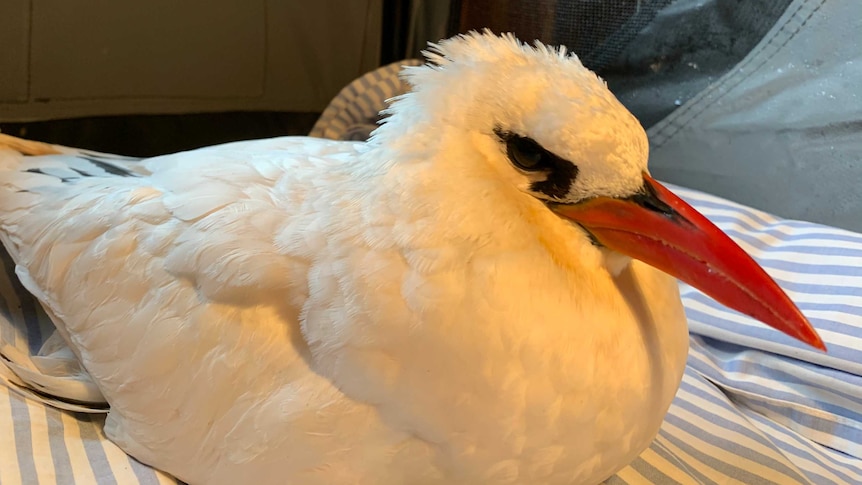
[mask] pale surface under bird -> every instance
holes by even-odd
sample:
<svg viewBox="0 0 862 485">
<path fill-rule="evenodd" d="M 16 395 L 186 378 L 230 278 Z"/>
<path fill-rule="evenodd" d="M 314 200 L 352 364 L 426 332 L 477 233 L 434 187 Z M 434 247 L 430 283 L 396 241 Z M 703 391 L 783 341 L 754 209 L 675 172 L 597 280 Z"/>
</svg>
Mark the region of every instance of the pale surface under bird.
<svg viewBox="0 0 862 485">
<path fill-rule="evenodd" d="M 593 74 L 567 53 L 485 33 L 446 40 L 430 54 L 431 65 L 406 70 L 414 91 L 394 102 L 389 119 L 367 144 L 291 138 L 241 142 L 139 161 L 108 157 L 0 136 L 0 236 L 16 262 L 19 279 L 37 296 L 111 404 L 107 435 L 130 455 L 193 484 L 597 484 L 636 457 L 653 439 L 677 389 L 686 361 L 688 335 L 675 279 L 619 250 L 714 290 L 717 297 L 821 348 L 817 335 L 779 291 L 761 298 L 746 290 L 769 279 L 746 268 L 740 282 L 733 268 L 705 264 L 703 254 L 724 258 L 698 246 L 690 255 L 676 234 L 655 248 L 652 232 L 676 226 L 688 236 L 708 224 L 692 216 L 646 174 L 648 145 L 643 129 Z M 737 265 L 740 251 L 722 240 L 715 244 Z"/>
</svg>

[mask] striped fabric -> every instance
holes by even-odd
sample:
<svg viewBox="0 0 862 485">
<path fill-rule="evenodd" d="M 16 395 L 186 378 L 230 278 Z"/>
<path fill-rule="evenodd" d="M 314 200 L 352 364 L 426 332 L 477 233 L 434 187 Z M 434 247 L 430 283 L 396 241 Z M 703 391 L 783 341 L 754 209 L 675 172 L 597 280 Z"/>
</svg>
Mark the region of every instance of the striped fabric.
<svg viewBox="0 0 862 485">
<path fill-rule="evenodd" d="M 105 437 L 103 430 L 104 414 L 77 414 L 59 410 L 32 400 L 28 400 L 0 386 L 0 481 L 3 485 L 90 484 L 177 484 L 176 480 L 166 474 L 141 464 L 127 455 Z"/>
<path fill-rule="evenodd" d="M 693 190 L 671 187 L 743 246 L 773 275 L 820 331 L 830 350 L 826 355 L 810 350 L 773 330 L 725 308 L 685 284 L 681 288 L 692 335 L 689 363 L 677 396 L 654 443 L 635 462 L 608 480 L 607 484 L 862 484 L 862 235 L 815 224 L 785 220 Z M 31 391 L 25 399 L 19 385 L 23 379 L 9 370 L 25 368 L 48 375 L 41 382 L 68 397 L 92 395 L 72 356 L 48 342 L 52 325 L 18 283 L 7 257 L 3 254 L 0 283 L 0 354 L 18 362 L 9 368 L 0 365 L 0 411 L 0 485 L 35 484 L 138 484 L 177 483 L 172 478 L 138 463 L 105 439 L 102 429 L 104 416 L 98 406 L 80 405 L 64 400 L 51 401 L 54 405 L 80 412 L 59 410 L 44 404 L 46 397 Z M 376 113 L 387 99 L 405 89 L 395 76 L 398 64 L 370 73 L 351 84 L 331 104 L 311 134 L 337 139 L 363 139 L 377 120 Z"/>
</svg>

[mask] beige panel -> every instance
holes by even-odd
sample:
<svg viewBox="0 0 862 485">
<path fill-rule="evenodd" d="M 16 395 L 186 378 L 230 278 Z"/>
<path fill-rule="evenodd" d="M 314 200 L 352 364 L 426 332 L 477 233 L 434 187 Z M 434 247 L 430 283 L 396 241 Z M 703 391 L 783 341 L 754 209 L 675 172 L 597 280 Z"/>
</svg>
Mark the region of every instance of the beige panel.
<svg viewBox="0 0 862 485">
<path fill-rule="evenodd" d="M 27 75 L 29 20 L 30 0 L 0 0 L 0 102 L 23 102 L 27 100 Z"/>
<path fill-rule="evenodd" d="M 279 101 L 295 107 L 299 111 L 321 111 L 338 91 L 357 77 L 377 66 L 379 56 L 381 0 L 332 0 L 292 1 L 270 0 L 268 11 L 271 49 L 275 54 L 270 57 L 268 85 L 275 89 L 279 86 L 293 86 L 297 88 L 278 93 Z"/>
<path fill-rule="evenodd" d="M 124 1 L 106 0 L 73 1 L 63 0 L 33 0 L 31 80 L 31 96 L 36 100 L 132 97 L 182 97 L 199 98 L 257 96 L 262 95 L 265 64 L 265 0 L 187 0 L 180 2 L 173 0 Z"/>
<path fill-rule="evenodd" d="M 0 121 L 27 121 L 101 115 L 225 111 L 273 111 L 320 112 L 347 83 L 379 65 L 382 0 L 206 0 L 154 0 L 135 2 L 124 0 L 34 0 L 35 48 L 30 101 L 14 103 L 0 99 Z M 4 3 L 30 0 L 0 0 Z"/>
</svg>

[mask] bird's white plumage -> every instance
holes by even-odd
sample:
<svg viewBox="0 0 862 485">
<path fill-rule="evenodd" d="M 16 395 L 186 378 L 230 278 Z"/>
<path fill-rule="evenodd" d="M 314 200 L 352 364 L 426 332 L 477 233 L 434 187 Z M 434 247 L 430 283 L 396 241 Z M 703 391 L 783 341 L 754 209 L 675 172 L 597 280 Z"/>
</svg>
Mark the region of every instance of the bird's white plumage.
<svg viewBox="0 0 862 485">
<path fill-rule="evenodd" d="M 530 189 L 531 176 L 513 168 L 493 131 L 498 126 L 529 135 L 581 169 L 566 199 L 634 193 L 646 164 L 646 138 L 635 120 L 576 58 L 543 47 L 527 48 L 510 38 L 476 34 L 444 42 L 431 57 L 439 65 L 408 70 L 415 92 L 394 102 L 389 120 L 367 144 L 288 138 L 235 143 L 141 161 L 111 161 L 136 176 L 117 176 L 70 152 L 27 158 L 28 145 L 0 151 L 0 235 L 17 262 L 20 279 L 41 301 L 111 404 L 107 435 L 133 456 L 191 483 L 389 484 L 592 483 L 604 479 L 636 456 L 651 441 L 676 390 L 685 362 L 688 335 L 674 279 L 638 262 L 609 265 L 616 258 L 592 245 L 583 231 L 552 213 Z"/>
</svg>

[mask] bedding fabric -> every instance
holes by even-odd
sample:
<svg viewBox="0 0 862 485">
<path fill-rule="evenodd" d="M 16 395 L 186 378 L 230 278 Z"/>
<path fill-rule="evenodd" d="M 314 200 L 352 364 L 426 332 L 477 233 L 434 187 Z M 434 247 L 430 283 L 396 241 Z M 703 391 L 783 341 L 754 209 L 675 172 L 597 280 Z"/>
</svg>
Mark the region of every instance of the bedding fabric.
<svg viewBox="0 0 862 485">
<path fill-rule="evenodd" d="M 824 354 L 811 350 L 773 330 L 725 308 L 685 284 L 680 287 L 691 330 L 691 352 L 681 387 L 656 440 L 638 459 L 606 482 L 610 484 L 673 483 L 694 484 L 733 483 L 756 484 L 795 484 L 862 483 L 862 234 L 816 224 L 783 219 L 704 193 L 671 185 L 672 189 L 707 216 L 756 258 L 790 295 L 819 330 L 831 352 Z M 61 340 L 54 336 L 50 321 L 17 281 L 8 256 L 0 253 L 0 363 L 0 421 L 0 484 L 136 484 L 177 483 L 174 479 L 135 461 L 106 439 L 103 432 L 105 405 L 98 391 Z M 364 139 L 373 127 L 385 99 L 404 90 L 396 75 L 400 65 L 391 65 L 370 73 L 346 87 L 326 110 L 311 134 L 336 139 Z"/>
</svg>

